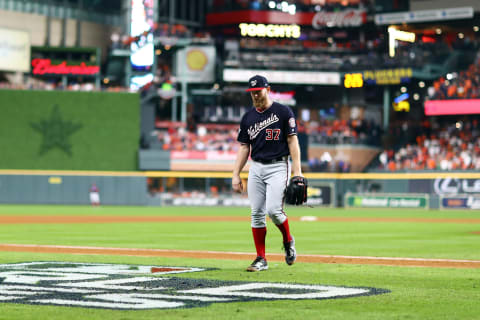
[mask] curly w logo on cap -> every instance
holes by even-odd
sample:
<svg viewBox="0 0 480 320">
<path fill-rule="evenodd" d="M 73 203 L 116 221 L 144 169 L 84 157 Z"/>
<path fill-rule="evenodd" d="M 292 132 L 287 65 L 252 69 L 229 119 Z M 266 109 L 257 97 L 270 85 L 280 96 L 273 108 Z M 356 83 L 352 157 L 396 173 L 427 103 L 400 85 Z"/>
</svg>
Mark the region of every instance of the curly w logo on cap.
<svg viewBox="0 0 480 320">
<path fill-rule="evenodd" d="M 249 88 L 246 90 L 247 92 L 252 91 L 256 91 L 261 90 L 264 88 L 270 87 L 269 86 L 268 81 L 265 77 L 258 75 L 255 76 L 249 79 Z"/>
</svg>

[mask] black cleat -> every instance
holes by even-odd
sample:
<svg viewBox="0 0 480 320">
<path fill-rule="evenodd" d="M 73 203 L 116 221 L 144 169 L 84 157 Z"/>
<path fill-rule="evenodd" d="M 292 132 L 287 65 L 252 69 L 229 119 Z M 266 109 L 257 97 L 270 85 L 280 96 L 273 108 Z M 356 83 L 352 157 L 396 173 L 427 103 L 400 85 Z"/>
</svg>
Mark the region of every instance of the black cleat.
<svg viewBox="0 0 480 320">
<path fill-rule="evenodd" d="M 293 265 L 296 259 L 296 256 L 295 241 L 293 237 L 292 236 L 292 240 L 288 242 L 284 243 L 285 256 L 285 260 L 288 265 Z"/>
<path fill-rule="evenodd" d="M 246 271 L 255 272 L 259 271 L 266 270 L 268 269 L 268 265 L 266 261 L 263 257 L 258 256 L 246 270 Z"/>
</svg>

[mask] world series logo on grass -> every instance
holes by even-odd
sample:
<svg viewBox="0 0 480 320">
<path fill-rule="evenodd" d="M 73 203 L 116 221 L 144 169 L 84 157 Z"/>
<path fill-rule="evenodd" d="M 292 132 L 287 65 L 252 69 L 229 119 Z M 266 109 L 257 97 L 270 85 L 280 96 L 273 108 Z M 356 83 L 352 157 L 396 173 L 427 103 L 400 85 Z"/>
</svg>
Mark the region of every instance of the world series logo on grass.
<svg viewBox="0 0 480 320">
<path fill-rule="evenodd" d="M 133 310 L 204 307 L 216 303 L 274 300 L 326 299 L 353 297 L 379 294 L 389 292 L 383 289 L 278 283 L 227 281 L 182 278 L 167 276 L 173 274 L 204 271 L 208 269 L 189 267 L 165 267 L 117 264 L 98 264 L 59 262 L 28 262 L 30 263 L 6 264 L 0 265 L 0 303 L 13 303 L 47 305 L 72 306 L 94 308 Z"/>
</svg>

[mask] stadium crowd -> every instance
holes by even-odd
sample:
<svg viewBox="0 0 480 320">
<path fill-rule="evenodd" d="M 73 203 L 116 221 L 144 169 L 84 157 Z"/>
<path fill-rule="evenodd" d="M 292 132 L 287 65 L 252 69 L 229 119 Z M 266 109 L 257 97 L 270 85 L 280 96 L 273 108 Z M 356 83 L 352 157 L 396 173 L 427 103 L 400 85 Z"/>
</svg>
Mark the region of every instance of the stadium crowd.
<svg viewBox="0 0 480 320">
<path fill-rule="evenodd" d="M 236 141 L 238 129 L 238 125 L 218 124 L 197 124 L 194 130 L 189 130 L 186 125 L 178 122 L 164 121 L 159 126 L 152 134 L 154 139 L 151 144 L 153 148 L 158 147 L 163 150 L 178 151 L 231 151 L 236 152 L 238 147 Z"/>
<path fill-rule="evenodd" d="M 428 97 L 432 100 L 457 99 L 478 99 L 480 96 L 480 51 L 476 54 L 475 62 L 468 67 L 468 69 L 454 74 L 450 80 L 442 77 L 435 81 Z"/>
<path fill-rule="evenodd" d="M 152 133 L 154 140 L 151 147 L 159 147 L 164 150 L 207 151 L 215 150 L 220 151 L 237 151 L 237 139 L 238 124 L 216 124 L 212 123 L 196 124 L 190 128 L 187 125 L 176 122 L 166 121 L 161 121 L 157 126 L 156 130 Z M 380 140 L 381 130 L 379 126 L 371 121 L 357 120 L 331 120 L 323 119 L 319 121 L 298 121 L 298 129 L 299 133 L 305 133 L 308 138 L 308 144 L 326 144 L 330 145 L 347 144 L 380 145 Z"/>
<path fill-rule="evenodd" d="M 381 131 L 380 126 L 372 121 L 357 119 L 342 120 L 338 119 L 333 120 L 323 119 L 318 122 L 314 121 L 299 124 L 307 127 L 306 131 L 309 136 L 309 143 L 324 144 L 357 144 L 377 146 L 380 145 Z"/>
<path fill-rule="evenodd" d="M 390 171 L 407 170 L 440 170 L 444 171 L 457 170 L 469 170 L 471 169 L 480 170 L 480 130 L 479 119 L 466 119 L 445 125 L 435 122 L 430 123 L 427 121 L 420 127 L 422 132 L 416 136 L 415 142 L 407 143 L 396 150 L 392 149 L 384 150 L 379 156 L 380 168 Z"/>
<path fill-rule="evenodd" d="M 316 157 L 311 157 L 308 161 L 308 167 L 311 172 L 328 172 L 347 173 L 351 171 L 351 163 L 343 159 L 333 159 L 329 152 L 325 152 L 320 158 Z"/>
<path fill-rule="evenodd" d="M 295 5 L 295 12 L 314 12 L 322 10 L 322 11 L 333 12 L 349 9 L 362 9 L 373 12 L 374 8 L 373 1 L 369 0 L 347 1 L 334 1 L 326 0 L 321 2 L 321 4 L 317 1 L 304 0 L 298 1 L 289 0 L 287 1 L 255 0 L 213 0 L 213 7 L 217 12 L 237 10 L 282 10 L 288 12 L 287 6 Z"/>
<path fill-rule="evenodd" d="M 427 72 L 431 66 L 440 66 L 454 56 L 454 52 L 460 50 L 464 52 L 475 50 L 479 46 L 478 42 L 465 38 L 453 42 L 446 38 L 438 37 L 431 41 L 419 34 L 419 39 L 414 43 L 403 42 L 397 47 L 394 58 L 387 55 L 387 41 L 382 34 L 370 34 L 368 38 L 363 40 L 347 37 L 330 37 L 326 35 L 318 37 L 313 34 L 308 37 L 315 40 L 306 40 L 301 42 L 285 39 L 280 40 L 276 39 L 263 40 L 255 39 L 242 39 L 239 44 L 242 50 L 234 53 L 226 51 L 225 64 L 229 66 L 236 66 L 246 68 L 292 69 L 311 70 L 324 70 L 341 71 L 364 70 L 383 68 L 415 68 Z"/>
<path fill-rule="evenodd" d="M 152 140 L 145 144 L 145 148 L 152 148 L 161 149 L 167 151 L 208 151 L 237 152 L 239 144 L 237 143 L 238 124 L 214 124 L 210 123 L 200 124 L 196 124 L 193 128 L 179 122 L 165 121 L 159 121 L 156 128 L 152 134 Z M 308 143 L 345 144 L 354 144 L 362 143 L 358 137 L 352 136 L 348 139 L 342 135 L 347 131 L 351 134 L 356 131 L 354 127 L 349 127 L 349 122 L 337 120 L 323 123 L 324 127 L 320 128 L 315 122 L 310 128 L 310 124 L 299 120 L 299 134 L 307 134 Z M 342 159 L 333 159 L 330 154 L 327 152 L 320 157 L 311 157 L 308 161 L 309 170 L 313 172 L 350 172 L 351 168 L 349 161 Z M 317 131 L 329 135 L 327 140 L 316 141 Z"/>
<path fill-rule="evenodd" d="M 110 50 L 123 49 L 129 50 L 131 45 L 135 43 L 138 45 L 145 43 L 145 38 L 150 35 L 165 45 L 175 45 L 179 39 L 188 39 L 194 42 L 203 42 L 211 40 L 211 36 L 209 32 L 205 31 L 193 32 L 185 25 L 181 24 L 155 23 L 151 28 L 151 29 L 137 36 L 130 36 L 126 34 L 113 33 L 111 36 Z"/>
</svg>

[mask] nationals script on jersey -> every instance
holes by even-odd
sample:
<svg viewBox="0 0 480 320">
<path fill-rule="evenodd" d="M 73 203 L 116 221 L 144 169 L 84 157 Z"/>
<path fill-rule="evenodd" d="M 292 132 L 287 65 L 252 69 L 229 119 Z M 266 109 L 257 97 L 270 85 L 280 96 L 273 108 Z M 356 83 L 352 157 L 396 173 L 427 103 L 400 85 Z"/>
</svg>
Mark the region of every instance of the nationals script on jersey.
<svg viewBox="0 0 480 320">
<path fill-rule="evenodd" d="M 287 106 L 274 102 L 271 107 L 260 113 L 256 108 L 253 108 L 243 115 L 240 125 L 240 129 L 237 140 L 242 143 L 251 144 L 251 158 L 256 161 L 275 159 L 289 154 L 288 144 L 285 143 L 289 135 L 297 135 L 297 130 L 296 121 L 292 110 Z"/>
</svg>

